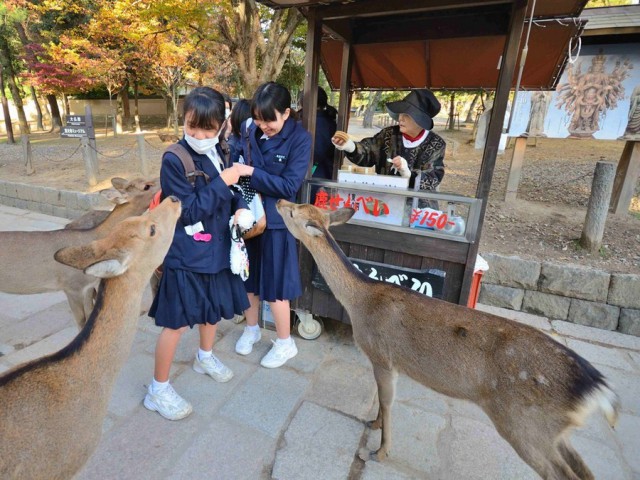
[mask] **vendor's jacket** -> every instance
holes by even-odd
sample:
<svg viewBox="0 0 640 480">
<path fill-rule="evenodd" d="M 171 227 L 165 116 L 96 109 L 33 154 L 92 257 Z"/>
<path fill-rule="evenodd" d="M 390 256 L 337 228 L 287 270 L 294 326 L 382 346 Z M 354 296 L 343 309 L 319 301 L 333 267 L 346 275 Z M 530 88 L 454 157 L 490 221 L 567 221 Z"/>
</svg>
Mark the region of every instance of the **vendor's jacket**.
<svg viewBox="0 0 640 480">
<path fill-rule="evenodd" d="M 375 166 L 377 174 L 400 175 L 391 169 L 392 164 L 386 161 L 397 156 L 404 157 L 411 172 L 409 187 L 413 188 L 418 177 L 420 190 L 435 190 L 444 176 L 444 160 L 446 144 L 443 139 L 432 131 L 429 131 L 427 138 L 418 146 L 411 148 L 404 147 L 402 134 L 398 125 L 383 129 L 373 137 L 367 138 L 355 143 L 357 149 L 351 153 L 345 152 L 350 161 L 361 166 Z"/>
</svg>

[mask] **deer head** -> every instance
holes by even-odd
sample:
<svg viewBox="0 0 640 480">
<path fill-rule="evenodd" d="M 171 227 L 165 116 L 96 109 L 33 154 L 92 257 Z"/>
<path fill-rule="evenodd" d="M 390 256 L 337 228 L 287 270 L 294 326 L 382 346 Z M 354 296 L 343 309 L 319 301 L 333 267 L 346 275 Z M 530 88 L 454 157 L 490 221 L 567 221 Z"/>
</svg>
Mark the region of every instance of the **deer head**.
<svg viewBox="0 0 640 480">
<path fill-rule="evenodd" d="M 345 223 L 355 214 L 355 210 L 351 208 L 344 208 L 334 211 L 325 211 L 309 204 L 296 204 L 282 199 L 277 202 L 276 207 L 283 219 L 287 227 L 294 237 L 305 243 L 315 237 L 321 237 L 326 235 L 329 227 Z"/>
</svg>

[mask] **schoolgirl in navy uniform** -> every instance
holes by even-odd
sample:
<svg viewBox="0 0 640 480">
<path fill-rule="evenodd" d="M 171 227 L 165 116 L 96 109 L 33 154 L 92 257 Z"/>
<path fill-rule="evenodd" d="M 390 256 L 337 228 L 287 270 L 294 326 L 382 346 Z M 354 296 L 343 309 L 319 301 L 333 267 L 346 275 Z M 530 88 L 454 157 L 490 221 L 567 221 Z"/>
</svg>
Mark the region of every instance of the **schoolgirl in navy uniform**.
<svg viewBox="0 0 640 480">
<path fill-rule="evenodd" d="M 242 142 L 242 155 L 246 164 L 238 164 L 241 176 L 251 176 L 250 186 L 261 194 L 267 219 L 267 227 L 264 233 L 246 242 L 250 266 L 249 278 L 245 283 L 251 307 L 245 314 L 247 325 L 236 345 L 236 352 L 247 356 L 252 350 L 253 344 L 260 340 L 261 335 L 258 323 L 258 312 L 260 298 L 268 302 L 274 317 L 278 337 L 270 351 L 261 359 L 261 365 L 268 368 L 277 368 L 297 354 L 297 348 L 290 334 L 290 301 L 302 294 L 296 242 L 287 229 L 282 218 L 276 210 L 277 199 L 294 201 L 305 177 L 309 165 L 311 153 L 311 136 L 293 117 L 290 94 L 286 87 L 272 81 L 259 86 L 253 97 L 251 108 L 253 122 L 248 128 Z"/>
<path fill-rule="evenodd" d="M 176 420 L 186 417 L 192 410 L 191 405 L 174 391 L 169 382 L 169 372 L 179 340 L 186 329 L 198 324 L 200 337 L 200 347 L 192 366 L 196 372 L 209 375 L 217 381 L 226 383 L 234 373 L 212 354 L 218 320 L 244 313 L 249 304 L 242 279 L 230 271 L 230 240 L 229 217 L 248 206 L 241 196 L 228 187 L 239 180 L 239 169 L 224 157 L 218 137 L 225 118 L 225 105 L 223 95 L 208 87 L 198 87 L 187 95 L 184 102 L 184 138 L 178 142 L 190 153 L 196 168 L 211 177 L 209 182 L 202 176 L 197 177 L 193 186 L 186 177 L 184 167 L 178 156 L 168 152 L 163 155 L 160 178 L 163 195 L 175 195 L 182 201 L 182 214 L 176 225 L 174 238 L 163 264 L 163 275 L 149 313 L 157 325 L 163 327 L 156 346 L 154 377 L 144 401 L 145 408 L 158 412 L 165 418 Z"/>
</svg>

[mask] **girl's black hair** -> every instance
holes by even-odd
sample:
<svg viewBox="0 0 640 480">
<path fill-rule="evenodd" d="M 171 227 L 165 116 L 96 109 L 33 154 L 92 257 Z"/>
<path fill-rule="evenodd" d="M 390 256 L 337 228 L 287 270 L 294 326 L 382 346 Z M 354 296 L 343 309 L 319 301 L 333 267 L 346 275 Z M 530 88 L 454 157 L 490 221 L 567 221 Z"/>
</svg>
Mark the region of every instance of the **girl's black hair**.
<svg viewBox="0 0 640 480">
<path fill-rule="evenodd" d="M 323 88 L 319 86 L 318 91 L 317 106 L 318 110 L 324 110 L 328 114 L 331 119 L 336 120 L 337 118 L 338 112 L 335 107 L 328 104 L 328 97 L 326 92 Z"/>
<path fill-rule="evenodd" d="M 199 128 L 207 130 L 219 130 L 225 119 L 225 103 L 223 95 L 210 87 L 198 87 L 193 90 L 185 97 L 183 109 L 185 121 L 190 128 Z"/>
<path fill-rule="evenodd" d="M 240 99 L 234 106 L 231 113 L 230 119 L 230 123 L 233 135 L 241 136 L 241 129 L 242 123 L 251 117 L 251 104 L 249 100 L 245 99 Z"/>
<path fill-rule="evenodd" d="M 289 90 L 283 85 L 273 82 L 268 82 L 259 86 L 254 94 L 251 106 L 251 114 L 253 119 L 257 119 L 269 122 L 277 120 L 276 111 L 284 115 L 287 108 L 291 109 L 290 116 L 295 119 L 295 113 L 291 108 L 291 96 Z"/>
</svg>

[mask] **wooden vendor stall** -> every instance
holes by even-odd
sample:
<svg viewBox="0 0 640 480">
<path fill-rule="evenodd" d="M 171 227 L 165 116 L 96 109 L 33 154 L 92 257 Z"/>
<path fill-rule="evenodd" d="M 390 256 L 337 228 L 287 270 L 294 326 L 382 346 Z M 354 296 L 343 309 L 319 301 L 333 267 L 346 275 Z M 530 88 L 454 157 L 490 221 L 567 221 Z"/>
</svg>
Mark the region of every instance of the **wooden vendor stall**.
<svg viewBox="0 0 640 480">
<path fill-rule="evenodd" d="M 523 88 L 553 88 L 565 64 L 570 40 L 581 33 L 582 23 L 576 20 L 587 0 L 406 0 L 400 1 L 378 0 L 261 0 L 265 4 L 275 8 L 299 7 L 308 19 L 307 49 L 303 123 L 310 132 L 314 132 L 319 68 L 321 64 L 333 89 L 340 89 L 338 129 L 347 131 L 352 91 L 360 89 L 487 89 L 496 91 L 475 197 L 465 197 L 454 193 L 416 191 L 369 182 L 355 182 L 339 170 L 341 160 L 336 158 L 333 181 L 312 179 L 309 172 L 301 200 L 309 202 L 311 187 L 322 192 L 314 198 L 326 208 L 338 208 L 357 201 L 359 210 L 368 213 L 332 230 L 342 249 L 359 268 L 373 278 L 400 284 L 451 302 L 467 304 L 471 290 L 480 236 L 504 118 L 511 89 L 518 85 Z M 329 317 L 349 323 L 347 314 L 324 286 L 310 254 L 301 247 L 300 261 L 304 293 L 292 306 L 301 322 L 298 331 L 304 338 L 316 338 L 322 329 L 316 317 Z M 418 207 L 427 203 L 438 206 L 437 213 Z M 528 45 L 528 55 L 522 55 L 522 45 Z"/>
</svg>

